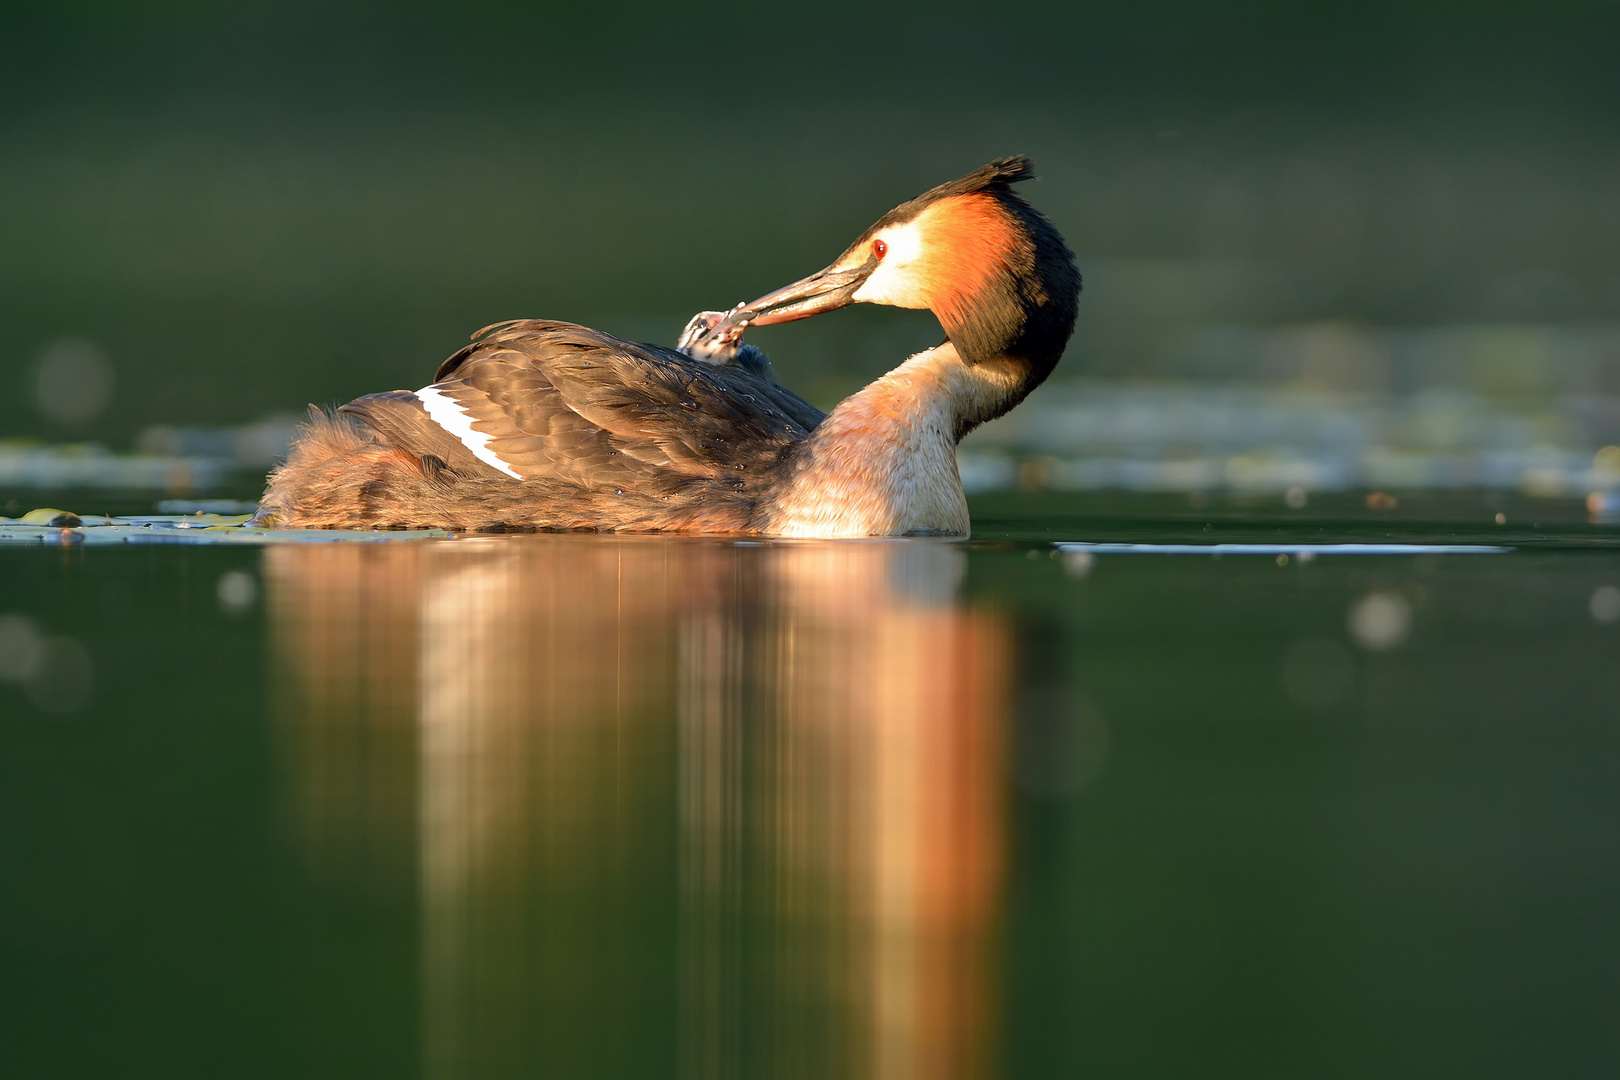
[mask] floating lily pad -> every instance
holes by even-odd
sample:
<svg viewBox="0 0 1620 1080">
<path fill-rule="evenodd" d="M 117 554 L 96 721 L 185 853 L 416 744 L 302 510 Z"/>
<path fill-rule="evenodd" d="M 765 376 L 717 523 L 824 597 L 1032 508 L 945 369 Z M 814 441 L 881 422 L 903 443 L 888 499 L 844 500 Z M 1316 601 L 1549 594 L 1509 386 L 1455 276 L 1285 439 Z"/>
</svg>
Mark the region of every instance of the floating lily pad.
<svg viewBox="0 0 1620 1080">
<path fill-rule="evenodd" d="M 36 510 L 19 519 L 0 519 L 0 543 L 84 544 L 92 547 L 116 544 L 263 545 L 286 543 L 370 543 L 391 541 L 450 538 L 452 534 L 444 530 L 353 531 L 333 530 L 282 530 L 245 527 L 250 516 L 209 514 L 82 518 L 69 512 L 48 508 Z"/>
<path fill-rule="evenodd" d="M 21 523 L 56 528 L 76 528 L 82 524 L 81 518 L 75 513 L 53 508 L 40 508 L 28 512 L 18 519 Z"/>
</svg>

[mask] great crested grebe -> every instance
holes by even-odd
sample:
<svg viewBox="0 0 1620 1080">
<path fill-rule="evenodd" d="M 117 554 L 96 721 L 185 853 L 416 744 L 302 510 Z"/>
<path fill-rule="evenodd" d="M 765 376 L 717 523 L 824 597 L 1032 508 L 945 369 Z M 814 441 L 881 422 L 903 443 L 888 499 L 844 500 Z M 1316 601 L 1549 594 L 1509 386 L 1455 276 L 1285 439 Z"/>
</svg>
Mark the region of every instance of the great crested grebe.
<svg viewBox="0 0 1620 1080">
<path fill-rule="evenodd" d="M 1047 378 L 1073 332 L 1082 277 L 1059 233 L 1009 186 L 1034 175 L 1028 157 L 1000 159 L 906 202 L 882 217 L 825 270 L 726 313 L 701 313 L 689 326 L 680 351 L 633 343 L 562 321 L 519 320 L 489 326 L 441 365 L 428 388 L 368 395 L 311 420 L 294 441 L 286 464 L 273 471 L 254 525 L 289 528 L 446 528 L 454 531 L 569 530 L 706 533 L 818 538 L 969 534 L 969 515 L 954 456 L 958 441 L 977 425 L 1006 413 Z M 824 414 L 775 382 L 764 354 L 740 341 L 745 327 L 791 321 L 845 306 L 853 301 L 932 310 L 948 340 L 907 360 Z"/>
</svg>

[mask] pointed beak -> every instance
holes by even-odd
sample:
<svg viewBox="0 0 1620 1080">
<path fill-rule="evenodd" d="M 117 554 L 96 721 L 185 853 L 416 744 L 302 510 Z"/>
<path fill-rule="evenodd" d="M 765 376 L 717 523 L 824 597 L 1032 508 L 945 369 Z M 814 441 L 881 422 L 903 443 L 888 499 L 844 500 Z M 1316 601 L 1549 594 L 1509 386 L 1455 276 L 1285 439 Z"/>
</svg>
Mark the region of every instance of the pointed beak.
<svg viewBox="0 0 1620 1080">
<path fill-rule="evenodd" d="M 865 264 L 851 268 L 838 269 L 835 265 L 755 300 L 736 313 L 737 319 L 761 326 L 798 320 L 845 306 L 852 302 L 854 293 L 878 265 L 876 258 L 869 258 Z"/>
</svg>

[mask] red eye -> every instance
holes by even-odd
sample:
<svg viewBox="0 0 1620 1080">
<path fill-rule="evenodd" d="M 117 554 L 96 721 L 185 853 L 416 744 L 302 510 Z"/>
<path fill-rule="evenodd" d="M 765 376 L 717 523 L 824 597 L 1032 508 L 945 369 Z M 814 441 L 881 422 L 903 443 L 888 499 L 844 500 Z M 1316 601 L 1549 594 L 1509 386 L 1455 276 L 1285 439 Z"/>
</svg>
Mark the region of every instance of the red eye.
<svg viewBox="0 0 1620 1080">
<path fill-rule="evenodd" d="M 889 247 L 883 239 L 875 239 L 872 245 L 872 250 L 874 257 L 880 260 L 884 258 Z"/>
</svg>

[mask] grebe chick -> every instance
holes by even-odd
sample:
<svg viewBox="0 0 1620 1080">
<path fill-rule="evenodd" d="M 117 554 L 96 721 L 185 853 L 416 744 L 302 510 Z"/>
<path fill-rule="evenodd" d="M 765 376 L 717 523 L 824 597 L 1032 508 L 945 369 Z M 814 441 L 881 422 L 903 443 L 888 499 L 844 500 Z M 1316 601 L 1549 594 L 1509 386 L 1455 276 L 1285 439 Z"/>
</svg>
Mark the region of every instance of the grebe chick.
<svg viewBox="0 0 1620 1080">
<path fill-rule="evenodd" d="M 569 323 L 521 319 L 488 327 L 440 366 L 430 387 L 361 397 L 329 415 L 316 411 L 270 479 L 254 524 L 290 528 L 444 528 L 455 531 L 568 530 L 704 533 L 825 538 L 969 533 L 968 510 L 956 466 L 955 445 L 971 429 L 1010 410 L 1050 374 L 1072 334 L 1082 280 L 1063 238 L 1010 187 L 1033 176 L 1029 158 L 1002 158 L 886 213 L 825 270 L 726 313 L 700 312 L 681 337 L 682 351 L 629 342 Z M 745 328 L 807 318 L 856 301 L 933 310 L 947 334 L 945 342 L 908 360 L 824 414 L 776 383 L 764 354 L 740 341 Z"/>
</svg>

